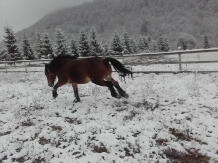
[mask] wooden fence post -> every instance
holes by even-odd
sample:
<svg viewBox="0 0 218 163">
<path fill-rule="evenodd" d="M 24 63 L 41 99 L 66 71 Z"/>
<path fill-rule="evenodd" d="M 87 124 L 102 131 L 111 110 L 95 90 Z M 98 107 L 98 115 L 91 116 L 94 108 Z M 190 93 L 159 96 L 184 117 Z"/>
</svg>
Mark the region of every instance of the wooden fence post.
<svg viewBox="0 0 218 163">
<path fill-rule="evenodd" d="M 24 62 L 25 66 L 26 73 L 27 73 L 27 69 L 26 62 Z"/>
<path fill-rule="evenodd" d="M 182 71 L 182 65 L 183 64 L 179 63 L 179 70 Z M 181 54 L 179 52 L 178 56 L 179 54 L 179 62 L 181 62 Z"/>
<path fill-rule="evenodd" d="M 5 68 L 7 74 L 7 66 L 5 62 Z"/>
</svg>

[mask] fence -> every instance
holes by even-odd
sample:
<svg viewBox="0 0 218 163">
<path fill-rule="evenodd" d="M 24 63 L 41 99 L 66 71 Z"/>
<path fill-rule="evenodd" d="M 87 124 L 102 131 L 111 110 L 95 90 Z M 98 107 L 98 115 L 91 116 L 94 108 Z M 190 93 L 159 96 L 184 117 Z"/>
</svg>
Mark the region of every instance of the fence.
<svg viewBox="0 0 218 163">
<path fill-rule="evenodd" d="M 182 66 L 184 64 L 190 64 L 209 63 L 218 63 L 218 60 L 214 60 L 196 61 L 182 61 L 182 55 L 185 54 L 194 54 L 198 53 L 199 54 L 201 53 L 218 52 L 218 48 L 214 48 L 210 49 L 191 50 L 183 51 L 178 51 L 164 52 L 152 53 L 148 53 L 132 54 L 124 55 L 116 56 L 118 55 L 110 56 L 103 56 L 103 58 L 106 57 L 111 57 L 121 59 L 124 64 L 127 65 L 133 66 L 136 65 L 146 65 L 163 64 L 161 65 L 168 64 L 177 64 L 179 68 L 179 71 L 132 71 L 135 73 L 175 73 L 188 72 L 186 73 L 193 72 L 197 72 L 195 71 L 183 71 Z M 32 64 L 36 63 L 41 64 L 41 68 L 43 65 L 43 64 L 48 62 L 52 60 L 49 59 L 42 59 L 38 60 L 27 60 L 7 61 L 0 61 L 0 64 L 4 64 L 5 65 L 4 68 L 6 70 L 0 72 L 39 72 L 37 71 L 28 71 L 28 67 L 27 63 Z M 124 59 L 126 58 L 135 57 L 133 58 L 140 57 L 156 57 L 160 56 L 164 57 L 169 56 L 171 55 L 176 56 L 178 57 L 178 61 L 166 61 L 150 62 L 130 63 L 124 63 Z M 8 68 L 9 68 L 8 64 L 12 64 L 16 67 L 22 67 L 25 69 L 22 71 L 9 71 Z M 199 73 L 207 73 L 218 72 L 218 70 L 217 71 L 196 71 Z M 24 64 L 20 66 L 16 66 L 17 63 L 21 63 Z M 88 58 L 86 57 L 78 57 L 81 58 Z M 217 65 L 217 70 L 218 68 L 218 66 Z M 34 65 L 31 66 L 34 67 Z"/>
</svg>

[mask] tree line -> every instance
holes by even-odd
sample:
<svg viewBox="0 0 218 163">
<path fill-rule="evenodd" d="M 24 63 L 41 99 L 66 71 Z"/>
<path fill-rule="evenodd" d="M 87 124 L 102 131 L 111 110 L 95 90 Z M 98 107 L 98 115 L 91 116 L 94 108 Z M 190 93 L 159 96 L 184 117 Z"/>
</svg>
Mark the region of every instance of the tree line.
<svg viewBox="0 0 218 163">
<path fill-rule="evenodd" d="M 94 27 L 90 29 L 89 34 L 83 29 L 80 30 L 78 41 L 73 36 L 69 39 L 66 38 L 62 29 L 56 29 L 56 32 L 54 34 L 54 40 L 52 41 L 47 33 L 36 33 L 36 42 L 34 48 L 30 45 L 29 40 L 26 33 L 24 31 L 22 38 L 22 45 L 18 46 L 16 43 L 16 39 L 13 31 L 11 27 L 7 26 L 4 28 L 5 34 L 4 38 L 5 48 L 4 53 L 8 56 L 6 60 L 20 60 L 22 59 L 29 60 L 47 58 L 53 58 L 59 55 L 71 55 L 79 57 L 96 56 L 119 55 L 128 54 L 132 54 L 146 52 L 166 52 L 170 50 L 168 42 L 167 37 L 160 32 L 157 40 L 152 39 L 150 36 L 140 37 L 137 41 L 130 37 L 130 36 L 126 30 L 121 37 L 117 31 L 115 31 L 110 44 L 102 44 L 99 40 L 97 31 Z M 182 46 L 182 49 L 186 50 L 187 46 L 195 43 L 192 38 L 186 37 L 182 37 L 178 39 L 178 46 Z M 204 48 L 210 48 L 207 36 L 205 34 L 204 41 Z M 147 26 L 143 26 L 141 30 L 142 32 L 146 30 L 145 27 Z M 4 59 L 2 58 L 3 54 L 0 53 L 0 60 Z"/>
</svg>

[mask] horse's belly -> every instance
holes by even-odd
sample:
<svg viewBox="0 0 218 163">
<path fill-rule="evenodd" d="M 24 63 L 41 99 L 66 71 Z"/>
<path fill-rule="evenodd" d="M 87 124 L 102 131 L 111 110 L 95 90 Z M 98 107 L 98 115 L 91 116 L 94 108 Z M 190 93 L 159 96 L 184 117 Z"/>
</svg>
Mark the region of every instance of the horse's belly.
<svg viewBox="0 0 218 163">
<path fill-rule="evenodd" d="M 84 84 L 89 82 L 92 80 L 88 77 L 87 77 L 83 79 L 72 79 L 74 80 L 70 79 L 69 78 L 68 83 L 73 83 L 80 84 Z"/>
</svg>

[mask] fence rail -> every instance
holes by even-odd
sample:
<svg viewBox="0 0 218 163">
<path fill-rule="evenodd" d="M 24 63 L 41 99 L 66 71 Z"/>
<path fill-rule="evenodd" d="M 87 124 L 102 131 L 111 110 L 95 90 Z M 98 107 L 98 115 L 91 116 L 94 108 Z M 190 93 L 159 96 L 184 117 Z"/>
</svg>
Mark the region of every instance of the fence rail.
<svg viewBox="0 0 218 163">
<path fill-rule="evenodd" d="M 180 61 L 174 62 L 176 61 L 168 62 L 170 61 L 162 62 L 149 62 L 135 63 L 125 63 L 125 65 L 133 65 L 131 66 L 138 65 L 146 65 L 161 64 L 196 64 L 200 63 L 198 64 L 203 63 L 218 63 L 218 60 L 213 60 L 215 61 L 184 61 L 178 62 Z"/>
<path fill-rule="evenodd" d="M 218 48 L 212 48 L 210 49 L 191 50 L 181 51 L 162 52 L 154 53 L 144 53 L 136 54 L 120 55 L 106 56 L 102 56 L 103 58 L 107 57 L 111 57 L 119 59 L 123 59 L 122 60 L 125 65 L 131 65 L 129 66 L 138 65 L 146 65 L 163 64 L 161 65 L 168 64 L 175 64 L 179 65 L 179 71 L 132 71 L 135 73 L 182 73 L 186 72 L 189 73 L 193 72 L 204 73 L 209 73 L 218 72 L 218 71 L 183 71 L 182 68 L 182 64 L 191 64 L 210 63 L 218 63 L 218 60 L 198 61 L 182 61 L 182 55 L 185 54 L 192 54 L 203 53 L 214 52 L 218 52 Z M 5 64 L 4 69 L 6 70 L 4 71 L 0 71 L 1 72 L 28 72 L 28 69 L 26 68 L 30 67 L 27 65 L 27 63 L 35 63 L 37 62 L 43 66 L 43 64 L 48 62 L 52 60 L 50 59 L 40 59 L 36 60 L 27 60 L 7 61 L 0 61 L 0 64 Z M 124 63 L 124 58 L 135 57 L 155 57 L 160 56 L 165 57 L 163 56 L 168 56 L 171 55 L 177 55 L 178 57 L 178 61 L 165 61 L 151 62 L 131 63 Z M 15 67 L 24 67 L 25 69 L 25 71 L 9 71 L 8 68 L 7 64 L 14 64 Z M 24 65 L 20 66 L 15 65 L 18 63 L 24 63 Z M 89 57 L 79 57 L 79 59 L 86 58 L 91 58 Z M 42 72 L 41 71 L 34 71 L 29 71 L 30 72 Z M 36 67 L 40 67 L 39 65 Z M 32 66 L 31 67 L 35 67 L 33 66 Z"/>
</svg>

